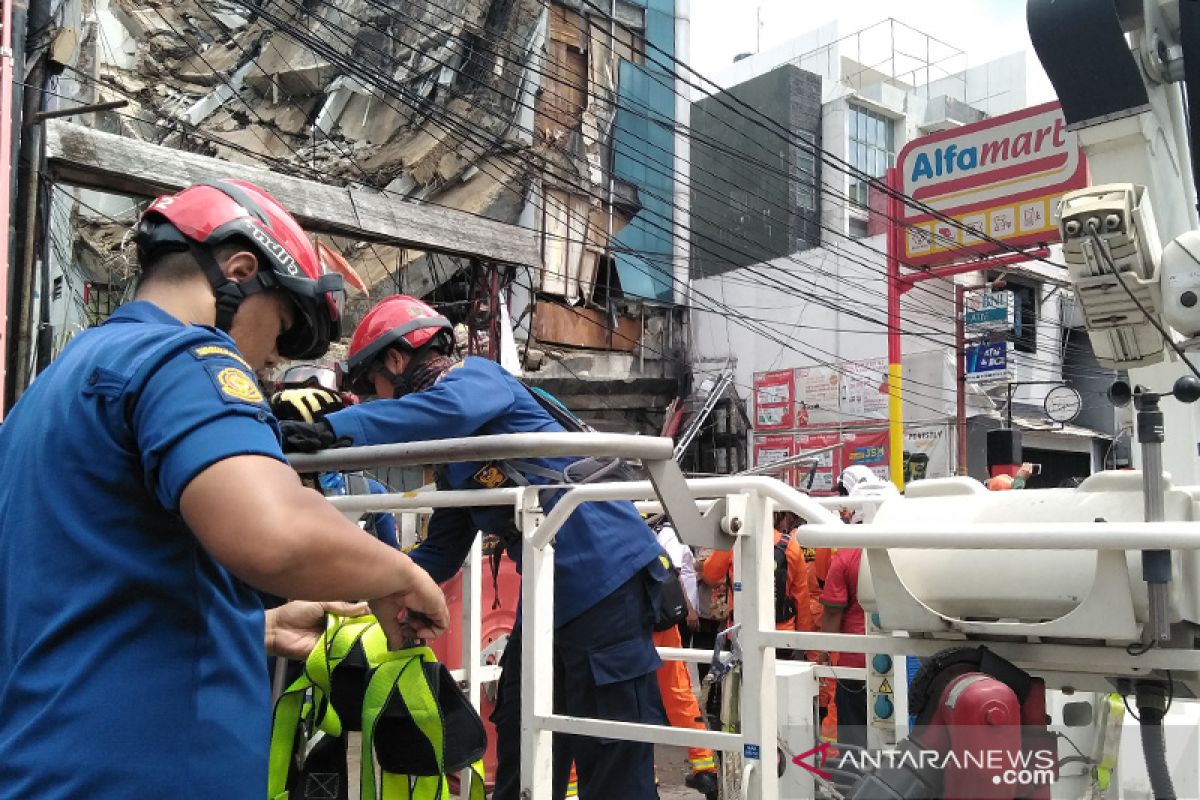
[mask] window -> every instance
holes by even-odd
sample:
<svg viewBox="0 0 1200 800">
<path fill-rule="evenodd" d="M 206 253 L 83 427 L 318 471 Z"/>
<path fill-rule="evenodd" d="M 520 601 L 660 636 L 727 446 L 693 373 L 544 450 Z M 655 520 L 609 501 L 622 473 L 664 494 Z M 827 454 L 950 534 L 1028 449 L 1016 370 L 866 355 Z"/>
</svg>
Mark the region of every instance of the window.
<svg viewBox="0 0 1200 800">
<path fill-rule="evenodd" d="M 813 212 L 817 210 L 816 193 L 817 168 L 816 151 L 816 137 L 814 133 L 807 131 L 796 131 L 797 136 L 803 143 L 795 147 L 796 157 L 796 169 L 798 174 L 794 175 L 795 195 L 795 203 L 801 210 Z"/>
<path fill-rule="evenodd" d="M 858 239 L 868 237 L 868 223 L 866 218 L 853 214 L 849 215 L 848 236 L 853 239 Z"/>
<path fill-rule="evenodd" d="M 1039 314 L 1040 291 L 1038 286 L 1009 283 L 1005 288 L 1013 292 L 1014 302 L 1013 327 L 1011 338 L 1015 352 L 1037 353 L 1037 325 Z"/>
<path fill-rule="evenodd" d="M 888 168 L 894 166 L 895 156 L 894 125 L 891 119 L 875 112 L 851 105 L 849 109 L 849 123 L 848 160 L 852 166 L 872 177 L 882 177 Z M 864 208 L 868 206 L 869 185 L 867 181 L 858 179 L 852 175 L 850 181 L 850 200 Z"/>
<path fill-rule="evenodd" d="M 62 276 L 56 276 L 53 281 L 52 288 L 52 299 L 56 301 L 62 298 L 64 280 Z"/>
</svg>

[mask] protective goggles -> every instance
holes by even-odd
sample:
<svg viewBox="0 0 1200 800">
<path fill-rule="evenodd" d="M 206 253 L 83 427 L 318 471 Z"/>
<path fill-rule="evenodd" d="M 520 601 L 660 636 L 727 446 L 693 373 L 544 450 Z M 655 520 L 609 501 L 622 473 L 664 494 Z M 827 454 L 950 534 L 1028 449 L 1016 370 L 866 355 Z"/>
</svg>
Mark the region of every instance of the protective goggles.
<svg viewBox="0 0 1200 800">
<path fill-rule="evenodd" d="M 372 358 L 357 366 L 352 368 L 344 361 L 340 361 L 335 364 L 335 369 L 337 384 L 340 390 L 362 396 L 372 396 L 376 394 L 373 378 L 373 374 L 380 363 L 380 358 Z"/>
<path fill-rule="evenodd" d="M 284 372 L 280 382 L 285 388 L 323 388 L 333 392 L 338 392 L 338 377 L 337 372 L 334 368 L 318 365 L 298 365 L 289 368 Z"/>
</svg>

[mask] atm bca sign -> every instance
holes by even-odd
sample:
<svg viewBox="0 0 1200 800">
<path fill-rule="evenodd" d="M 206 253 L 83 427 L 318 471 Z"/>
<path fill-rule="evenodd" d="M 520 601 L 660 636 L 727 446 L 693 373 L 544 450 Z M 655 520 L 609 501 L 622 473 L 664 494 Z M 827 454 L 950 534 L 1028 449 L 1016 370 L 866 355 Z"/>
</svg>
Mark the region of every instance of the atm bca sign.
<svg viewBox="0 0 1200 800">
<path fill-rule="evenodd" d="M 1053 102 L 913 140 L 900 153 L 897 164 L 904 194 L 961 223 L 957 226 L 933 217 L 922 209 L 905 203 L 902 215 L 904 225 L 904 264 L 911 266 L 930 266 L 997 252 L 1002 248 L 981 238 L 980 233 L 1016 248 L 1059 241 L 1057 226 L 1058 206 L 1063 193 L 1087 186 L 1086 166 L 1075 135 L 1068 130 L 1058 102 Z"/>
</svg>

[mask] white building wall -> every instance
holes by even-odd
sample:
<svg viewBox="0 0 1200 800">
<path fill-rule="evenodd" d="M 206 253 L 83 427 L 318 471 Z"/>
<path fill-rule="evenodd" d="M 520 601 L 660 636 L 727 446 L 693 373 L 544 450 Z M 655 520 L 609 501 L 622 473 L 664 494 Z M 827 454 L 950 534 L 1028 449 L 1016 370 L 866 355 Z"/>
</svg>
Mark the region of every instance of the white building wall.
<svg viewBox="0 0 1200 800">
<path fill-rule="evenodd" d="M 852 241 L 846 239 L 852 212 L 842 200 L 849 191 L 849 176 L 827 164 L 822 169 L 822 223 L 844 235 L 822 231 L 823 246 L 774 261 L 694 281 L 695 299 L 691 328 L 693 363 L 699 377 L 733 363 L 740 392 L 752 407 L 754 373 L 828 365 L 842 369 L 847 363 L 887 357 L 885 236 Z M 836 25 L 829 25 L 773 50 L 738 61 L 718 81 L 730 87 L 788 62 L 823 76 L 822 145 L 831 157 L 848 162 L 848 110 L 850 103 L 863 105 L 895 120 L 896 153 L 911 139 L 923 135 L 928 99 L 946 94 L 994 117 L 1026 106 L 1025 55 L 1020 52 L 905 92 L 893 80 L 854 89 L 839 82 L 846 64 L 838 50 Z M 905 424 L 953 420 L 958 386 L 955 357 L 954 282 L 934 279 L 920 283 L 901 300 Z M 1048 284 L 1042 286 L 1037 353 L 1017 356 L 1017 381 L 1060 380 L 1062 356 L 1059 344 L 1063 292 Z M 967 414 L 996 410 L 999 405 L 978 386 L 967 385 Z M 1026 386 L 1014 391 L 1017 402 L 1040 403 L 1050 386 Z M 981 282 L 982 274 L 968 274 L 956 279 L 964 286 Z"/>
<path fill-rule="evenodd" d="M 887 357 L 885 260 L 877 251 L 886 248 L 883 235 L 856 242 L 842 242 L 716 276 L 695 280 L 691 331 L 693 355 L 699 373 L 728 361 L 735 366 L 735 381 L 747 398 L 755 372 L 825 366 L 841 368 L 847 363 Z M 931 281 L 906 297 L 902 304 L 903 327 L 902 352 L 905 358 L 921 355 L 906 402 L 906 418 L 925 421 L 954 413 L 954 387 L 951 374 L 954 336 L 952 287 L 944 281 Z"/>
<path fill-rule="evenodd" d="M 1027 107 L 1026 72 L 1026 52 L 1020 51 L 965 70 L 961 73 L 931 82 L 917 93 L 931 98 L 946 95 L 982 111 L 989 116 L 997 116 Z"/>
</svg>

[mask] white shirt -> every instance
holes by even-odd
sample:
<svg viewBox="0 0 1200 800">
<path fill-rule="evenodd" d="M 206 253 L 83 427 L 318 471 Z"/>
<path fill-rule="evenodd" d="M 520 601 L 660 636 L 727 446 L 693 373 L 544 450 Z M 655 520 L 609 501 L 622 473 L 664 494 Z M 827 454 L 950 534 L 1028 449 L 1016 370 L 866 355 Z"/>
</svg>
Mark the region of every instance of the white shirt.
<svg viewBox="0 0 1200 800">
<path fill-rule="evenodd" d="M 685 594 L 693 609 L 699 609 L 698 597 L 697 578 L 694 565 L 694 556 L 691 548 L 682 543 L 671 525 L 665 523 L 657 533 L 657 538 L 660 545 L 665 550 L 673 565 L 679 568 Z"/>
</svg>

